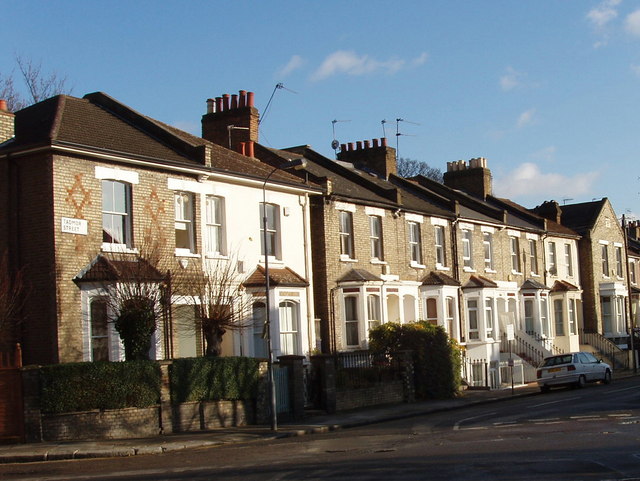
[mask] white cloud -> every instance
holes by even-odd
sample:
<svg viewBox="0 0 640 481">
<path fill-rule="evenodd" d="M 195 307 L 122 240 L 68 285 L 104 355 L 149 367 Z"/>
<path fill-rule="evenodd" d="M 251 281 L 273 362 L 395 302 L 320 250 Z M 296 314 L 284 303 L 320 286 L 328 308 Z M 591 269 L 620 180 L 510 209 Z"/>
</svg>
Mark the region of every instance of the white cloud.
<svg viewBox="0 0 640 481">
<path fill-rule="evenodd" d="M 626 17 L 625 22 L 625 30 L 630 34 L 634 36 L 640 36 L 640 9 L 633 12 Z"/>
<path fill-rule="evenodd" d="M 588 19 L 596 29 L 601 29 L 617 17 L 618 13 L 615 7 L 617 7 L 621 2 L 621 0 L 605 0 L 589 11 L 586 16 Z"/>
<path fill-rule="evenodd" d="M 412 65 L 417 66 L 423 65 L 428 59 L 428 55 L 425 51 L 423 53 L 414 59 L 412 61 Z"/>
<path fill-rule="evenodd" d="M 518 128 L 522 128 L 533 123 L 534 121 L 536 111 L 535 107 L 520 114 L 517 120 L 516 124 Z"/>
<path fill-rule="evenodd" d="M 495 180 L 496 193 L 500 196 L 514 199 L 529 196 L 535 196 L 540 199 L 557 197 L 559 195 L 563 197 L 579 197 L 589 193 L 599 174 L 594 172 L 577 173 L 571 176 L 555 173 L 543 173 L 535 163 L 523 163 L 510 172 Z"/>
<path fill-rule="evenodd" d="M 359 55 L 352 51 L 340 50 L 328 55 L 317 70 L 311 76 L 311 80 L 321 80 L 339 74 L 343 74 L 354 76 L 369 74 L 377 71 L 381 71 L 392 74 L 404 68 L 408 64 L 405 60 L 397 58 L 392 58 L 385 61 L 381 61 L 371 57 L 367 54 Z M 412 61 L 412 65 L 419 65 L 425 62 L 427 58 L 424 53 Z"/>
<path fill-rule="evenodd" d="M 289 59 L 288 63 L 277 72 L 277 77 L 283 78 L 289 75 L 293 72 L 299 69 L 303 66 L 305 62 L 303 58 L 299 55 L 294 55 Z"/>
<path fill-rule="evenodd" d="M 507 91 L 512 90 L 520 86 L 523 75 L 522 73 L 517 71 L 511 67 L 508 67 L 506 72 L 500 79 L 500 85 L 503 91 Z"/>
</svg>

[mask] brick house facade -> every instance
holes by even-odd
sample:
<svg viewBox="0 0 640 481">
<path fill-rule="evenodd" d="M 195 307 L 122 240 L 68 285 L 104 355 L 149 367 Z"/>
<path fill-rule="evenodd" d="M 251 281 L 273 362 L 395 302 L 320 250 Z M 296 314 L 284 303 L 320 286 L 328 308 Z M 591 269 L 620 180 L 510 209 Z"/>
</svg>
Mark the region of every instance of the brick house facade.
<svg viewBox="0 0 640 481">
<path fill-rule="evenodd" d="M 272 169 L 256 160 L 168 126 L 140 114 L 104 94 L 95 92 L 81 99 L 68 96 L 56 96 L 15 113 L 15 137 L 0 146 L 1 224 L 0 248 L 8 250 L 14 267 L 22 269 L 29 284 L 29 296 L 24 308 L 20 336 L 26 363 L 40 364 L 92 360 L 98 355 L 113 360 L 122 359 L 122 344 L 99 303 L 110 273 L 118 261 L 132 260 L 149 245 L 153 244 L 161 261 L 156 270 L 162 274 L 200 267 L 206 271 L 216 262 L 237 262 L 244 277 L 260 271 L 265 256 L 261 241 L 261 207 L 264 195 L 275 211 L 273 238 L 278 241 L 273 266 L 291 273 L 291 282 L 272 287 L 272 334 L 276 354 L 302 354 L 309 351 L 313 311 L 311 273 L 308 257 L 309 231 L 305 228 L 310 194 L 319 191 L 286 172 L 276 172 L 265 182 Z M 174 324 L 177 309 L 194 318 L 193 307 L 174 299 L 174 308 L 162 318 L 152 342 L 152 359 L 202 355 L 202 335 Z M 253 334 L 261 325 L 225 335 L 223 354 L 263 355 L 259 337 Z M 247 290 L 253 292 L 255 323 L 261 324 L 259 302 L 264 303 L 264 278 L 256 283 Z M 280 314 L 293 315 L 295 328 L 281 334 Z M 285 346 L 296 346 L 290 353 Z"/>
</svg>

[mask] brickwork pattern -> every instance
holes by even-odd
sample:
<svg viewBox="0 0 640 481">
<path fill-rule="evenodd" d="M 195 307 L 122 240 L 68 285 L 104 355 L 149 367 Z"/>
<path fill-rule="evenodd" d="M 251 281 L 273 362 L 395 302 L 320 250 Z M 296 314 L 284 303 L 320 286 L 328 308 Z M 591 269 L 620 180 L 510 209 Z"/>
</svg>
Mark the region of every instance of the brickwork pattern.
<svg viewBox="0 0 640 481">
<path fill-rule="evenodd" d="M 393 381 L 367 388 L 339 391 L 336 392 L 336 411 L 342 411 L 370 406 L 396 403 L 400 403 L 404 401 L 404 390 L 402 381 Z"/>
</svg>

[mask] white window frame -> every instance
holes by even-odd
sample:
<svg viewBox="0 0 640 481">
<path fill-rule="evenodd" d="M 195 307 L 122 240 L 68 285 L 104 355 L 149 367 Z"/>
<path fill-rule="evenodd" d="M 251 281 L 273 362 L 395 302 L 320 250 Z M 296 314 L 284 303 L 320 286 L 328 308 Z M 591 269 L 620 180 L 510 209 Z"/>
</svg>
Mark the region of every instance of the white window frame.
<svg viewBox="0 0 640 481">
<path fill-rule="evenodd" d="M 519 242 L 519 237 L 515 236 L 510 236 L 510 245 L 511 265 L 512 273 L 521 273 L 520 251 Z"/>
<path fill-rule="evenodd" d="M 369 218 L 370 235 L 371 257 L 372 260 L 383 261 L 384 259 L 383 246 L 383 235 L 382 218 L 377 215 L 370 215 Z"/>
<path fill-rule="evenodd" d="M 493 253 L 493 233 L 486 231 L 482 231 L 483 239 L 483 246 L 484 256 L 485 270 L 488 272 L 494 272 Z"/>
<path fill-rule="evenodd" d="M 548 244 L 548 270 L 551 275 L 556 276 L 558 275 L 557 262 L 557 252 L 556 245 L 555 241 L 550 241 Z"/>
<path fill-rule="evenodd" d="M 576 326 L 577 328 L 576 307 L 576 300 L 572 298 L 568 299 L 568 313 L 569 335 L 576 335 L 577 331 Z"/>
<path fill-rule="evenodd" d="M 446 252 L 445 229 L 443 225 L 434 225 L 435 245 L 436 263 L 436 267 L 446 267 L 447 263 Z"/>
<path fill-rule="evenodd" d="M 279 321 L 280 351 L 280 355 L 300 355 L 300 342 L 299 338 L 300 328 L 300 304 L 290 299 L 285 299 L 280 302 L 278 306 Z"/>
<path fill-rule="evenodd" d="M 340 253 L 341 259 L 355 259 L 355 245 L 354 240 L 353 217 L 353 212 L 345 210 L 339 210 L 339 224 L 340 246 Z"/>
<path fill-rule="evenodd" d="M 615 251 L 616 273 L 617 278 L 622 279 L 623 277 L 623 262 L 622 247 L 618 245 L 614 246 Z"/>
<path fill-rule="evenodd" d="M 175 251 L 176 255 L 190 255 L 195 254 L 195 235 L 196 231 L 195 226 L 195 196 L 192 192 L 176 191 L 174 195 L 176 244 Z M 178 247 L 178 231 L 186 231 L 187 241 L 186 247 Z M 188 203 L 184 203 L 184 199 L 188 199 Z"/>
<path fill-rule="evenodd" d="M 206 243 L 206 247 L 208 255 L 218 255 L 223 256 L 227 254 L 226 250 L 225 209 L 225 198 L 214 195 L 205 195 L 205 221 Z"/>
<path fill-rule="evenodd" d="M 564 313 L 564 303 L 563 299 L 555 299 L 553 302 L 554 319 L 555 335 L 558 336 L 565 336 Z"/>
<path fill-rule="evenodd" d="M 360 335 L 359 306 L 359 295 L 343 295 L 344 316 L 345 334 L 344 338 L 346 346 L 351 348 L 360 346 Z M 348 319 L 349 310 L 347 307 L 347 301 L 353 302 L 353 312 L 351 313 L 356 318 Z M 355 343 L 350 343 L 350 337 L 349 332 L 356 334 Z M 356 329 L 352 329 L 354 325 Z"/>
<path fill-rule="evenodd" d="M 574 276 L 573 275 L 573 258 L 572 251 L 573 251 L 572 247 L 570 243 L 565 243 L 565 259 L 566 275 L 570 277 Z"/>
<path fill-rule="evenodd" d="M 476 341 L 480 340 L 480 318 L 479 313 L 478 298 L 471 298 L 467 300 L 466 305 L 467 311 L 468 327 L 467 332 L 469 341 Z M 474 326 L 472 323 L 473 320 Z M 471 304 L 475 304 L 472 306 Z"/>
<path fill-rule="evenodd" d="M 463 265 L 464 269 L 469 270 L 473 270 L 473 231 L 470 229 L 462 229 L 462 239 Z"/>
<path fill-rule="evenodd" d="M 485 298 L 484 312 L 485 332 L 485 338 L 489 340 L 493 340 L 495 335 L 495 321 L 494 298 Z"/>
<path fill-rule="evenodd" d="M 530 262 L 531 266 L 530 271 L 531 271 L 531 275 L 535 276 L 539 276 L 538 264 L 537 239 L 529 239 Z"/>
<path fill-rule="evenodd" d="M 373 293 L 367 294 L 367 326 L 368 330 L 367 332 L 381 325 L 382 321 L 381 306 L 381 298 L 379 294 Z"/>
<path fill-rule="evenodd" d="M 260 235 L 261 255 L 264 256 L 268 255 L 269 259 L 281 259 L 280 205 L 267 202 L 266 204 L 261 201 L 259 205 L 260 221 Z M 272 252 L 269 252 L 264 242 L 264 217 L 267 217 L 266 227 L 268 240 L 272 241 L 267 243 L 272 246 Z M 270 219 L 270 215 L 272 215 L 272 219 Z"/>
<path fill-rule="evenodd" d="M 606 243 L 601 243 L 601 253 L 602 271 L 602 275 L 607 278 L 611 277 L 610 276 L 610 272 L 608 254 L 608 244 Z"/>
<path fill-rule="evenodd" d="M 421 229 L 420 222 L 410 221 L 408 223 L 409 238 L 408 241 L 410 253 L 410 259 L 412 265 L 422 265 L 423 261 L 422 254 Z"/>
<path fill-rule="evenodd" d="M 102 249 L 106 251 L 126 251 L 131 249 L 133 245 L 132 212 L 132 184 L 118 180 L 108 179 L 101 179 L 102 195 L 102 205 L 101 209 L 102 215 L 102 228 L 103 232 Z M 107 216 L 112 222 L 108 225 L 113 227 L 113 220 L 118 217 L 121 221 L 122 235 L 122 242 L 113 242 L 114 238 L 111 236 L 112 241 L 108 241 L 104 235 L 108 235 L 105 223 Z M 120 199 L 124 205 L 124 211 L 115 210 L 115 194 L 114 190 L 116 186 L 123 186 L 124 199 Z M 111 205 L 106 206 L 105 203 L 106 198 L 105 193 L 107 189 L 111 189 L 111 197 L 112 201 Z"/>
</svg>

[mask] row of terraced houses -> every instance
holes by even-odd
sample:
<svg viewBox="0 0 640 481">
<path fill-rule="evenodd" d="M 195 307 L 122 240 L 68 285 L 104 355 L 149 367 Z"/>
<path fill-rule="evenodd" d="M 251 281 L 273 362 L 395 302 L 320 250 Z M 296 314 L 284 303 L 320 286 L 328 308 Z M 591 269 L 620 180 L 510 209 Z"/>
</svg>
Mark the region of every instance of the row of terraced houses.
<svg viewBox="0 0 640 481">
<path fill-rule="evenodd" d="M 78 97 L 60 95 L 13 113 L 0 108 L 0 250 L 8 252 L 12 267 L 21 269 L 30 286 L 15 339 L 21 343 L 26 364 L 124 359 L 123 347 L 101 294 L 104 283 L 127 282 L 109 254 L 136 256 L 146 236 L 153 235 L 168 245 L 171 271 L 180 271 L 196 264 L 206 269 L 221 262 L 235 262 L 252 303 L 251 322 L 223 336 L 222 355 L 267 356 L 263 331 L 265 307 L 269 305 L 274 355 L 325 353 L 367 349 L 368 330 L 383 323 L 423 320 L 441 326 L 464 347 L 466 381 L 496 387 L 507 380 L 507 357 L 517 358 L 523 381 L 530 363 L 545 355 L 585 348 L 628 355 L 631 328 L 638 325 L 640 242 L 640 225 L 632 223 L 624 229 L 607 199 L 565 206 L 551 200 L 531 209 L 493 195 L 491 171 L 485 158 L 447 162 L 443 184 L 425 177 L 405 178 L 398 175 L 395 150 L 382 138 L 341 145 L 336 159 L 328 158 L 305 145 L 278 150 L 259 144 L 259 115 L 251 91 L 207 100 L 200 138 L 145 116 L 101 92 Z M 203 335 L 173 320 L 196 316 L 192 303 L 177 299 L 154 335 L 152 359 L 203 356 Z M 305 159 L 305 169 L 295 171 L 279 168 L 290 160 Z M 268 300 L 264 291 L 268 272 Z"/>
</svg>

